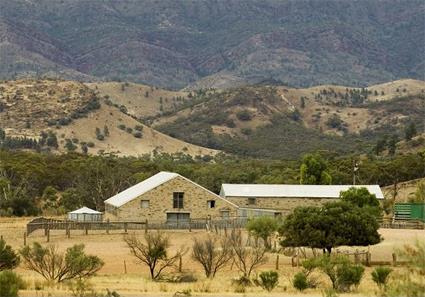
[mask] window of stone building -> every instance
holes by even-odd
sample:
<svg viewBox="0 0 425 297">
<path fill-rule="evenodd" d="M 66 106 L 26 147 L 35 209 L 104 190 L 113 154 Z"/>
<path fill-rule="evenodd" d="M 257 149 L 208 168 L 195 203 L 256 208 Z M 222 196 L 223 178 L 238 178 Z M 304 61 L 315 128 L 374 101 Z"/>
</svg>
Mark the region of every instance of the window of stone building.
<svg viewBox="0 0 425 297">
<path fill-rule="evenodd" d="M 141 208 L 149 208 L 150 201 L 148 200 L 141 200 Z"/>
<path fill-rule="evenodd" d="M 248 204 L 252 205 L 256 204 L 256 198 L 252 197 L 249 197 L 248 200 Z"/>
<path fill-rule="evenodd" d="M 184 197 L 184 193 L 182 192 L 174 192 L 173 195 L 173 208 L 183 209 L 184 207 L 184 201 L 183 203 Z"/>
<path fill-rule="evenodd" d="M 207 202 L 208 208 L 215 208 L 215 200 L 208 200 Z"/>
</svg>

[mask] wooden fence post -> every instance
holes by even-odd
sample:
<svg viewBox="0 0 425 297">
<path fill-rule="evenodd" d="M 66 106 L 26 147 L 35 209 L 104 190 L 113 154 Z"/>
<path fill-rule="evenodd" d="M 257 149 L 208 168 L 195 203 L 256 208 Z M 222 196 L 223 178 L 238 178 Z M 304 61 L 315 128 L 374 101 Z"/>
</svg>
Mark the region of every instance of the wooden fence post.
<svg viewBox="0 0 425 297">
<path fill-rule="evenodd" d="M 397 266 L 397 257 L 396 253 L 392 253 L 392 262 L 393 266 Z"/>
<path fill-rule="evenodd" d="M 178 270 L 181 274 L 182 270 L 182 257 L 183 256 L 179 255 L 179 266 Z"/>
<path fill-rule="evenodd" d="M 189 232 L 191 232 L 192 231 L 191 226 L 191 220 L 189 217 Z"/>
<path fill-rule="evenodd" d="M 47 236 L 47 223 L 45 223 L 44 226 L 44 235 Z"/>
<path fill-rule="evenodd" d="M 89 225 L 86 223 L 84 227 L 85 229 L 85 235 L 89 235 L 88 234 Z"/>
<path fill-rule="evenodd" d="M 24 246 L 26 246 L 27 238 L 27 232 L 24 232 Z"/>
<path fill-rule="evenodd" d="M 124 259 L 124 273 L 127 274 L 127 269 L 126 262 Z"/>
<path fill-rule="evenodd" d="M 127 233 L 128 231 L 128 226 L 126 221 L 124 224 L 124 232 Z"/>
<path fill-rule="evenodd" d="M 110 223 L 109 225 L 110 221 L 108 217 L 106 224 L 107 222 L 106 229 L 106 233 L 109 234 Z"/>
<path fill-rule="evenodd" d="M 146 218 L 145 223 L 145 233 L 149 232 L 148 231 L 148 221 Z"/>
<path fill-rule="evenodd" d="M 46 241 L 49 242 L 50 242 L 50 230 L 51 229 L 47 228 L 47 237 Z"/>
<path fill-rule="evenodd" d="M 224 231 L 226 238 L 228 234 L 227 233 L 227 227 L 225 224 L 224 229 Z"/>
<path fill-rule="evenodd" d="M 277 254 L 276 261 L 276 265 L 275 269 L 278 270 L 279 270 L 279 254 Z"/>
<path fill-rule="evenodd" d="M 355 251 L 354 258 L 354 260 L 355 264 L 359 264 L 360 260 L 359 262 L 359 252 L 357 248 Z"/>
</svg>

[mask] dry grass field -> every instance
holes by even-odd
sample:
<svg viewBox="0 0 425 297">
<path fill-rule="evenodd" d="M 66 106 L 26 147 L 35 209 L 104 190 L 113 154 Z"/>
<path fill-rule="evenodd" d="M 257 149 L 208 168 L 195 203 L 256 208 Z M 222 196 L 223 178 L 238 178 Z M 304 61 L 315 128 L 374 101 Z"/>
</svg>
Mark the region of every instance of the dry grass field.
<svg viewBox="0 0 425 297">
<path fill-rule="evenodd" d="M 198 278 L 197 282 L 187 283 L 153 282 L 149 280 L 147 268 L 137 262 L 130 254 L 123 240 L 123 233 L 116 231 L 112 232 L 108 235 L 101 231 L 93 232 L 87 236 L 81 231 L 73 231 L 69 240 L 65 235 L 65 231 L 53 231 L 51 235 L 50 244 L 57 245 L 59 249 L 63 250 L 77 243 L 84 243 L 89 254 L 95 254 L 104 260 L 105 265 L 99 273 L 91 281 L 97 290 L 105 292 L 106 288 L 115 290 L 123 296 L 172 296 L 175 292 L 190 289 L 193 296 L 292 296 L 296 295 L 305 296 L 321 296 L 321 289 L 308 289 L 302 294 L 297 292 L 291 285 L 291 278 L 301 269 L 291 267 L 290 258 L 280 255 L 280 265 L 279 270 L 280 278 L 279 285 L 272 293 L 268 294 L 259 287 L 251 287 L 243 294 L 235 293 L 234 288 L 231 284 L 231 279 L 237 277 L 238 273 L 235 268 L 231 269 L 230 265 L 223 271 L 219 272 L 215 279 L 209 280 L 205 278 L 201 267 L 190 258 L 190 252 L 183 257 L 183 271 L 192 273 Z M 381 229 L 380 232 L 384 239 L 380 244 L 370 247 L 373 261 L 391 261 L 391 254 L 397 249 L 401 248 L 406 244 L 414 244 L 416 240 L 425 241 L 425 230 L 407 230 Z M 71 296 L 66 285 L 54 286 L 47 286 L 39 276 L 19 266 L 18 271 L 24 278 L 28 285 L 26 290 L 21 291 L 21 296 Z M 16 249 L 20 248 L 23 244 L 23 236 L 28 218 L 2 218 L 0 222 L 0 233 L 6 241 Z M 192 232 L 184 231 L 176 231 L 168 232 L 171 239 L 173 250 L 183 245 L 190 248 L 193 238 L 205 236 L 206 232 L 197 230 Z M 371 268 L 366 268 L 365 275 L 356 292 L 345 296 L 370 296 L 374 294 L 376 288 L 370 277 Z M 42 230 L 29 235 L 27 242 L 29 244 L 35 241 L 47 244 Z M 275 269 L 276 254 L 269 254 L 267 263 L 258 270 Z M 327 280 L 323 278 L 322 283 L 327 284 Z M 342 247 L 341 250 L 348 250 L 348 247 Z M 143 237 L 143 230 L 138 234 Z M 126 266 L 127 273 L 125 273 L 124 262 Z"/>
</svg>

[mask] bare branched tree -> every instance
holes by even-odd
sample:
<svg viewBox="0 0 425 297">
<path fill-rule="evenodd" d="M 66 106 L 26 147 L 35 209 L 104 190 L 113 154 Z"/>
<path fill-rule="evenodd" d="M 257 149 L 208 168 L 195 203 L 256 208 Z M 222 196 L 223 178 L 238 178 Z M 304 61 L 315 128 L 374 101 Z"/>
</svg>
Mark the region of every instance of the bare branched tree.
<svg viewBox="0 0 425 297">
<path fill-rule="evenodd" d="M 232 257 L 232 248 L 230 244 L 230 240 L 227 238 L 220 238 L 209 236 L 205 239 L 195 239 L 193 244 L 192 253 L 192 258 L 203 266 L 205 273 L 208 278 L 213 278 L 219 270 L 225 266 Z"/>
<path fill-rule="evenodd" d="M 59 283 L 67 280 L 71 280 L 77 278 L 86 278 L 94 275 L 104 264 L 102 260 L 96 256 L 86 255 L 84 251 L 84 245 L 75 245 L 67 249 L 65 254 L 59 252 L 55 246 L 42 247 L 38 242 L 34 242 L 32 247 L 26 246 L 19 251 L 21 255 L 24 263 L 27 268 L 40 274 L 47 280 L 54 281 Z"/>
<path fill-rule="evenodd" d="M 160 278 L 162 272 L 168 267 L 173 267 L 178 260 L 188 251 L 183 248 L 179 249 L 173 256 L 169 256 L 167 250 L 170 246 L 169 237 L 158 231 L 159 232 L 146 233 L 143 241 L 137 238 L 134 234 L 125 236 L 124 239 L 133 255 L 149 267 L 150 275 L 153 280 L 156 280 Z"/>
<path fill-rule="evenodd" d="M 237 231 L 233 230 L 229 238 L 231 246 L 233 250 L 233 257 L 234 263 L 244 277 L 249 278 L 254 269 L 265 263 L 267 261 L 266 252 L 267 249 L 261 239 L 257 240 L 253 246 L 245 246 L 241 231 Z"/>
</svg>

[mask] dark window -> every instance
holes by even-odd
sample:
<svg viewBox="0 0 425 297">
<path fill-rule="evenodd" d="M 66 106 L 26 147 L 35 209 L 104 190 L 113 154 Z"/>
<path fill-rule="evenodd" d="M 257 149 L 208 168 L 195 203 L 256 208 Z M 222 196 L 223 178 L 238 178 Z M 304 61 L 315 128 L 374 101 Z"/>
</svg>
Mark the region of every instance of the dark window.
<svg viewBox="0 0 425 297">
<path fill-rule="evenodd" d="M 209 200 L 207 201 L 208 207 L 209 208 L 215 208 L 215 200 Z"/>
<path fill-rule="evenodd" d="M 251 197 L 249 198 L 248 199 L 248 204 L 252 205 L 256 204 L 256 198 Z"/>
<path fill-rule="evenodd" d="M 184 207 L 183 198 L 184 200 L 184 193 L 182 192 L 174 192 L 173 195 L 173 208 L 183 209 Z"/>
</svg>

